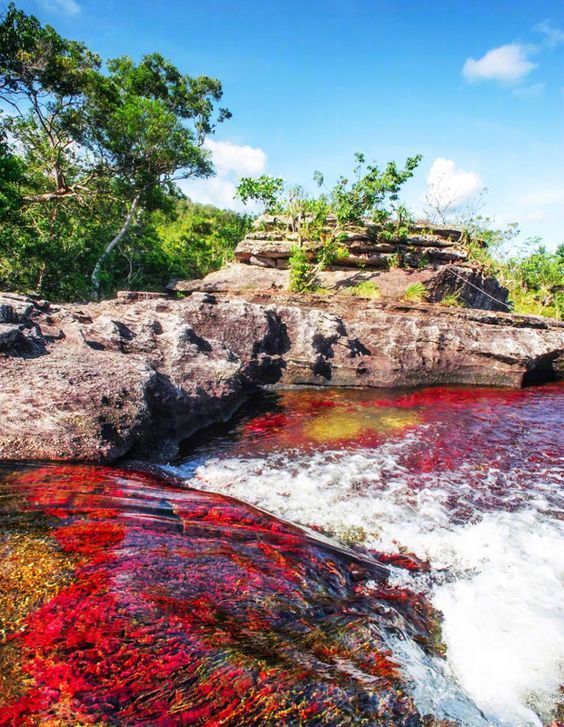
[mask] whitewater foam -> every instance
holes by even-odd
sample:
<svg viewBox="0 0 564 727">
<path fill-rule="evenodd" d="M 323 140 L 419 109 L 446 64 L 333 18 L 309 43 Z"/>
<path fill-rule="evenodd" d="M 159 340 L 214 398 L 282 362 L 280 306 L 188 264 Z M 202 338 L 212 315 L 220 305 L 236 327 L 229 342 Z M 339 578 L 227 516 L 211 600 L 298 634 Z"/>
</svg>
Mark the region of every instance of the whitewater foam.
<svg viewBox="0 0 564 727">
<path fill-rule="evenodd" d="M 479 489 L 474 486 L 477 473 L 467 460 L 454 469 L 416 475 L 400 464 L 403 455 L 417 441 L 415 432 L 398 441 L 389 441 L 374 449 L 306 454 L 299 451 L 272 454 L 262 457 L 210 459 L 197 467 L 175 468 L 175 473 L 185 476 L 190 486 L 225 494 L 244 500 L 293 522 L 321 529 L 346 543 L 349 538 L 363 541 L 362 546 L 386 552 L 409 551 L 431 563 L 431 576 L 406 576 L 413 587 L 426 588 L 433 605 L 443 613 L 443 639 L 447 647 L 447 667 L 454 680 L 486 715 L 489 724 L 522 726 L 539 725 L 549 720 L 558 696 L 564 650 L 562 623 L 564 598 L 564 526 L 546 512 L 554 509 L 554 493 L 558 483 L 555 473 L 500 472 L 490 468 L 489 473 L 480 472 Z M 434 675 L 422 680 L 419 690 L 443 713 Z M 496 492 L 495 506 L 488 507 L 488 486 Z M 463 724 L 484 724 L 476 716 Z"/>
</svg>

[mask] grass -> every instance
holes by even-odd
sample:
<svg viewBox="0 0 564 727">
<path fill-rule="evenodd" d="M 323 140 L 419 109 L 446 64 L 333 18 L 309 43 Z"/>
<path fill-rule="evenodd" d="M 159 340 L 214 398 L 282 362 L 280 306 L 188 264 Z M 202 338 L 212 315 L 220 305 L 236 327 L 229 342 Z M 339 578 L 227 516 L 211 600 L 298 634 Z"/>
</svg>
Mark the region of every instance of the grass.
<svg viewBox="0 0 564 727">
<path fill-rule="evenodd" d="M 403 299 L 410 302 L 421 302 L 425 297 L 427 293 L 425 286 L 420 282 L 410 284 L 403 294 Z"/>
<path fill-rule="evenodd" d="M 442 305 L 450 307 L 464 307 L 464 302 L 460 298 L 459 293 L 451 293 L 444 296 L 440 301 Z"/>
<path fill-rule="evenodd" d="M 389 269 L 396 268 L 401 268 L 403 265 L 403 261 L 402 256 L 398 253 L 392 253 L 387 259 L 388 267 Z"/>
<path fill-rule="evenodd" d="M 347 289 L 347 292 L 351 295 L 358 297 L 369 298 L 378 298 L 382 295 L 378 285 L 371 281 L 364 281 L 360 283 Z"/>
</svg>

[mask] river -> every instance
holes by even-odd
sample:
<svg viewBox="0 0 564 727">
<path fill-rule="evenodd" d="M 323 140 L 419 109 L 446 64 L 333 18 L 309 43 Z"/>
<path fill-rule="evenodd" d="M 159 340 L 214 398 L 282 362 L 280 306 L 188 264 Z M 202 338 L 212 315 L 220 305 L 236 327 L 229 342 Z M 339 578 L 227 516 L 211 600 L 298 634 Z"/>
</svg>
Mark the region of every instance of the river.
<svg viewBox="0 0 564 727">
<path fill-rule="evenodd" d="M 5 466 L 0 471 L 0 724 L 125 724 L 530 725 L 557 724 L 564 649 L 563 618 L 564 529 L 562 523 L 564 386 L 551 384 L 519 391 L 457 387 L 408 390 L 300 389 L 272 392 L 258 397 L 228 424 L 206 430 L 184 443 L 181 456 L 156 472 L 79 465 Z"/>
</svg>

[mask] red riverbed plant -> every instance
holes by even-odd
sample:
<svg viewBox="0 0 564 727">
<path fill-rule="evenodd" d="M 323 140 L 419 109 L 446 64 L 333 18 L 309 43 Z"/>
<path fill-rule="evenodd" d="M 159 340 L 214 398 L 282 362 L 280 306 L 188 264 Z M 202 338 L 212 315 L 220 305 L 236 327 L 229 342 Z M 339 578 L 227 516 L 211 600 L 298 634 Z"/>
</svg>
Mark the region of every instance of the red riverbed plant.
<svg viewBox="0 0 564 727">
<path fill-rule="evenodd" d="M 30 567 L 31 557 L 23 558 L 14 538 L 26 538 L 30 553 L 34 547 L 48 570 L 27 581 L 29 607 L 12 614 L 0 649 L 11 679 L 0 684 L 0 725 L 67 724 L 235 725 L 246 724 L 333 724 L 358 723 L 408 725 L 421 723 L 405 679 L 389 648 L 389 638 L 399 630 L 430 652 L 435 615 L 420 595 L 388 584 L 388 566 L 368 557 L 360 557 L 318 541 L 304 531 L 230 498 L 183 488 L 150 475 L 99 467 L 66 465 L 12 472 L 0 478 L 0 540 L 13 569 Z M 37 590 L 43 579 L 53 586 Z"/>
</svg>

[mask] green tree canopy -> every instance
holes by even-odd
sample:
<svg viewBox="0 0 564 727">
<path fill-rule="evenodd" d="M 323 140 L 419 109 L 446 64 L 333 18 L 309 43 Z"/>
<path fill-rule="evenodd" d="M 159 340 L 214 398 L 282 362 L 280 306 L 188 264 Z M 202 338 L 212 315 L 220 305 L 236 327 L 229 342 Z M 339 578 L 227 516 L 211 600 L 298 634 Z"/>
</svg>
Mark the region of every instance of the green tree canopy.
<svg viewBox="0 0 564 727">
<path fill-rule="evenodd" d="M 206 136 L 213 133 L 217 124 L 230 116 L 229 110 L 217 107 L 223 93 L 220 81 L 206 76 L 192 77 L 183 73 L 159 54 L 145 55 L 138 64 L 126 56 L 111 60 L 103 67 L 100 58 L 83 44 L 62 38 L 51 26 L 42 26 L 36 18 L 27 15 L 10 4 L 0 24 L 0 99 L 4 107 L 0 127 L 26 165 L 27 175 L 22 195 L 22 229 L 32 227 L 36 236 L 35 247 L 43 248 L 45 263 L 63 234 L 68 235 L 68 217 L 78 218 L 86 210 L 92 215 L 101 214 L 115 226 L 112 231 L 106 224 L 107 238 L 104 245 L 98 235 L 88 241 L 92 260 L 91 279 L 94 293 L 99 294 L 103 264 L 134 223 L 141 221 L 142 212 L 157 209 L 167 204 L 167 197 L 179 194 L 174 182 L 190 177 L 205 177 L 214 173 L 210 156 L 204 145 Z M 41 288 L 45 277 L 42 273 L 37 288 Z"/>
</svg>

